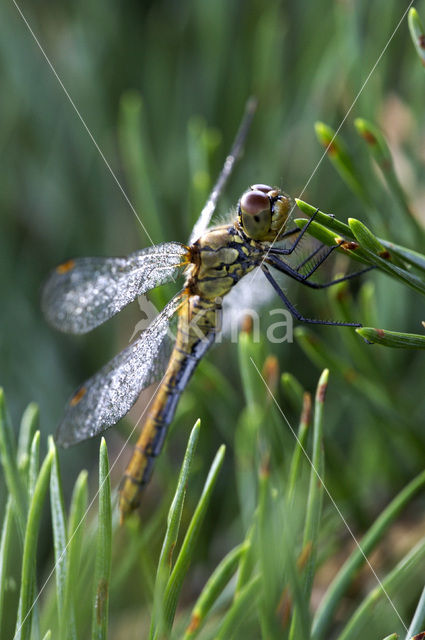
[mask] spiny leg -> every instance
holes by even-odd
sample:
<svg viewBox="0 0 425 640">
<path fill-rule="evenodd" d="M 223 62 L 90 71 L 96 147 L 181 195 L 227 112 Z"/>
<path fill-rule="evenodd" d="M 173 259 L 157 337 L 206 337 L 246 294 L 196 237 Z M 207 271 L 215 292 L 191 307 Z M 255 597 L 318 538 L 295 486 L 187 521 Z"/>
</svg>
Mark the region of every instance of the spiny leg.
<svg viewBox="0 0 425 640">
<path fill-rule="evenodd" d="M 331 253 L 329 251 L 324 257 L 311 271 L 311 272 L 305 275 L 299 274 L 297 270 L 292 268 L 291 266 L 281 260 L 276 256 L 269 255 L 267 259 L 267 263 L 274 267 L 280 272 L 309 287 L 315 289 L 323 289 L 357 277 L 375 268 L 375 266 L 370 266 L 363 269 L 341 277 L 326 283 L 319 283 L 309 282 L 308 279 Z"/>
<path fill-rule="evenodd" d="M 267 267 L 263 264 L 262 270 L 269 281 L 290 312 L 298 321 L 311 324 L 338 326 L 359 327 L 363 326 L 359 323 L 353 323 L 334 321 L 328 321 L 317 319 L 307 318 L 301 315 L 287 298 L 278 284 L 274 279 Z"/>
<path fill-rule="evenodd" d="M 275 248 L 274 246 L 269 249 L 269 253 L 274 254 L 286 255 L 290 255 L 296 248 L 310 225 L 319 212 L 317 208 L 315 212 L 307 222 L 303 228 L 299 230 L 299 234 L 292 244 L 290 248 Z M 295 233 L 295 230 L 292 231 Z"/>
<path fill-rule="evenodd" d="M 311 260 L 322 250 L 325 245 L 324 244 L 320 244 L 317 249 L 316 249 L 305 258 L 301 263 L 296 266 L 295 271 L 299 272 L 302 267 L 303 267 Z"/>
<path fill-rule="evenodd" d="M 280 241 L 297 233 L 301 233 L 301 229 L 297 227 L 287 231 L 281 235 L 280 234 L 279 241 Z M 270 249 L 272 253 L 276 249 L 273 247 Z"/>
</svg>

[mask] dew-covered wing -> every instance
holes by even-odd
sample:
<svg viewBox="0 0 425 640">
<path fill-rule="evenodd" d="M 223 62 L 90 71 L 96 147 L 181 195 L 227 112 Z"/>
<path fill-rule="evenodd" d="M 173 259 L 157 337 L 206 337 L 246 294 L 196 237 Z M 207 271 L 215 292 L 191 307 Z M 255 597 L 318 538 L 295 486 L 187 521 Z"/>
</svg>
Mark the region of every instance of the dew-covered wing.
<svg viewBox="0 0 425 640">
<path fill-rule="evenodd" d="M 141 391 L 160 377 L 164 371 L 167 346 L 167 333 L 171 319 L 183 299 L 180 293 L 171 300 L 139 338 L 132 343 L 116 356 L 97 373 L 78 388 L 67 404 L 64 417 L 58 428 L 56 439 L 61 446 L 67 446 L 97 435 L 116 423 L 127 413 L 137 399 Z"/>
<path fill-rule="evenodd" d="M 126 257 L 106 258 L 81 258 L 70 260 L 56 268 L 47 281 L 42 292 L 42 309 L 49 323 L 56 328 L 65 332 L 79 334 L 86 333 L 107 320 L 118 312 L 138 296 L 173 279 L 177 274 L 176 269 L 186 262 L 188 248 L 179 243 L 171 242 L 153 246 L 134 253 Z"/>
</svg>

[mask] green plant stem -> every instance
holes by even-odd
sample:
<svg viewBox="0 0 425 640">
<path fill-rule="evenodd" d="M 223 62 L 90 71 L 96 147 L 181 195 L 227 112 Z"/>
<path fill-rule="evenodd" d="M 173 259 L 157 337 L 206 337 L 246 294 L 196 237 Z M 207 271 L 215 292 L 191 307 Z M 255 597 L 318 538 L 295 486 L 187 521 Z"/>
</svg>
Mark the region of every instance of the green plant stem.
<svg viewBox="0 0 425 640">
<path fill-rule="evenodd" d="M 99 496 L 98 529 L 94 581 L 94 601 L 92 623 L 92 640 L 106 640 L 108 627 L 108 615 L 110 580 L 111 570 L 112 536 L 111 491 L 109 473 L 109 465 L 106 441 L 102 438 L 100 447 L 99 464 Z"/>
<path fill-rule="evenodd" d="M 320 640 L 325 637 L 329 631 L 331 619 L 340 601 L 361 565 L 366 561 L 366 557 L 382 538 L 385 532 L 401 511 L 417 492 L 425 486 L 425 472 L 422 472 L 399 493 L 390 503 L 380 515 L 360 542 L 358 547 L 353 551 L 330 585 L 317 611 L 313 621 L 312 640 Z"/>
<path fill-rule="evenodd" d="M 408 629 L 405 640 L 410 640 L 414 635 L 419 633 L 424 630 L 425 626 L 425 586 L 422 592 L 414 614 Z"/>
<path fill-rule="evenodd" d="M 29 508 L 26 528 L 25 532 L 21 579 L 20 603 L 19 608 L 20 615 L 18 616 L 15 635 L 15 640 L 29 640 L 31 632 L 32 614 L 34 605 L 36 560 L 36 552 L 40 521 L 44 500 L 48 487 L 50 472 L 53 456 L 50 450 L 45 458 L 36 482 Z"/>
<path fill-rule="evenodd" d="M 178 596 L 180 592 L 184 577 L 188 569 L 194 549 L 212 492 L 217 480 L 219 472 L 223 462 L 225 453 L 225 448 L 223 444 L 217 452 L 211 467 L 200 498 L 188 528 L 175 564 L 167 584 L 164 596 L 164 620 L 167 630 L 171 629 L 177 605 Z"/>
</svg>

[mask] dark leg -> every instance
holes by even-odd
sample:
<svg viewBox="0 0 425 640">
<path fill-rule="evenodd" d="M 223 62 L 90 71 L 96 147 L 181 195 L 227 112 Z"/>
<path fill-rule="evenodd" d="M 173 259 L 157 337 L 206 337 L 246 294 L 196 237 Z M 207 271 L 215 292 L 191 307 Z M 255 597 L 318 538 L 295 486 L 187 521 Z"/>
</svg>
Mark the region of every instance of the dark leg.
<svg viewBox="0 0 425 640">
<path fill-rule="evenodd" d="M 367 267 L 359 271 L 347 275 L 332 281 L 325 283 L 317 283 L 309 282 L 308 279 L 331 253 L 329 251 L 318 264 L 313 268 L 311 272 L 305 275 L 299 274 L 298 271 L 278 258 L 277 256 L 269 255 L 266 262 L 279 271 L 285 274 L 308 287 L 315 289 L 323 289 L 359 276 L 375 268 L 374 266 Z"/>
<path fill-rule="evenodd" d="M 339 245 L 330 246 L 327 250 L 316 264 L 308 273 L 303 275 L 303 278 L 308 279 L 329 256 L 333 251 L 339 247 Z M 297 270 L 298 272 L 298 267 Z"/>
<path fill-rule="evenodd" d="M 268 253 L 271 253 L 283 255 L 288 255 L 292 253 L 295 249 L 299 243 L 301 239 L 316 216 L 320 209 L 316 209 L 315 213 L 311 217 L 303 228 L 299 230 L 299 234 L 293 243 L 291 247 L 285 249 L 275 248 L 273 245 L 268 251 Z M 292 231 L 295 233 L 295 230 Z"/>
<path fill-rule="evenodd" d="M 301 229 L 297 227 L 287 231 L 280 236 L 279 241 L 286 238 L 291 236 L 297 233 L 301 233 Z M 273 251 L 276 249 L 272 248 L 271 251 Z"/>
<path fill-rule="evenodd" d="M 324 244 L 320 244 L 316 250 L 315 250 L 302 261 L 295 269 L 298 272 L 304 266 L 322 250 L 325 245 Z"/>
<path fill-rule="evenodd" d="M 267 267 L 263 264 L 262 269 L 266 277 L 272 285 L 275 290 L 290 312 L 298 321 L 310 324 L 338 326 L 360 327 L 363 326 L 359 323 L 353 323 L 333 321 L 328 321 L 317 319 L 306 318 L 301 315 L 287 298 L 277 283 L 272 276 L 270 272 Z"/>
</svg>

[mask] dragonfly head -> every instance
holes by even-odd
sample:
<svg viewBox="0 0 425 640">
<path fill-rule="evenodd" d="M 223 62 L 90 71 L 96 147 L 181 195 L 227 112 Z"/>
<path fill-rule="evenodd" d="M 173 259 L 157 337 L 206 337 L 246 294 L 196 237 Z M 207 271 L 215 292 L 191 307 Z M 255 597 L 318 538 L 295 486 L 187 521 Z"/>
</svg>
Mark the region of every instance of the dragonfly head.
<svg viewBox="0 0 425 640">
<path fill-rule="evenodd" d="M 291 206 L 290 199 L 278 189 L 262 184 L 255 184 L 247 191 L 242 196 L 238 205 L 238 221 L 244 232 L 251 239 L 259 241 L 273 241 L 277 240 L 284 229 L 288 215 Z"/>
</svg>

